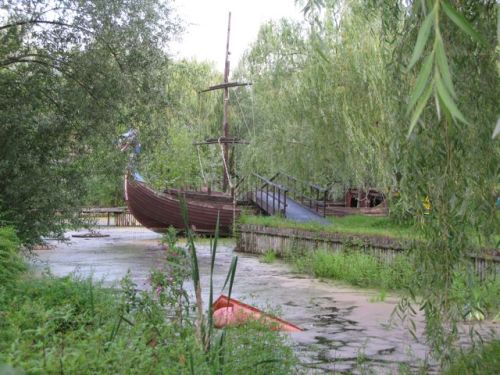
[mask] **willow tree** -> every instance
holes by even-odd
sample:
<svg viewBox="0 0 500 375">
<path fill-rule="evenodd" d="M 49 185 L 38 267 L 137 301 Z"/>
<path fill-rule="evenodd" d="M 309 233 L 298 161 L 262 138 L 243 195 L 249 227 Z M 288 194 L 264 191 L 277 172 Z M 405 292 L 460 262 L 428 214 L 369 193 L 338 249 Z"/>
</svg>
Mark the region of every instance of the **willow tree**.
<svg viewBox="0 0 500 375">
<path fill-rule="evenodd" d="M 400 130 L 401 148 L 401 192 L 409 211 L 415 215 L 425 239 L 416 251 L 419 275 L 415 289 L 422 298 L 421 306 L 426 315 L 426 332 L 435 352 L 445 364 L 452 356 L 458 335 L 457 324 L 470 309 L 482 308 L 472 292 L 477 281 L 471 274 L 468 258 L 474 248 L 499 246 L 494 242 L 500 226 L 496 215 L 494 202 L 498 187 L 500 147 L 491 137 L 496 121 L 500 85 L 497 67 L 496 5 L 494 1 L 437 1 L 415 2 L 405 20 L 404 28 L 409 32 L 399 40 L 398 50 L 402 59 L 395 65 L 396 73 L 406 81 L 408 93 L 400 103 L 405 126 Z M 458 305 L 452 299 L 449 292 L 455 279 L 463 272 L 468 274 L 469 284 L 463 286 L 470 302 L 468 307 Z M 427 216 L 422 202 L 425 196 L 431 202 L 431 212 Z"/>
<path fill-rule="evenodd" d="M 170 61 L 164 51 L 170 37 L 178 31 L 177 22 L 171 14 L 169 3 L 146 0 L 81 1 L 77 0 L 62 1 L 2 1 L 0 16 L 0 79 L 2 87 L 0 97 L 0 221 L 16 226 L 23 241 L 32 242 L 51 232 L 61 234 L 74 208 L 82 204 L 89 186 L 88 180 L 97 175 L 94 184 L 122 173 L 125 160 L 116 154 L 95 151 L 109 149 L 117 133 L 139 122 L 148 122 L 163 99 L 158 93 L 158 71 Z"/>
<path fill-rule="evenodd" d="M 253 82 L 253 102 L 248 103 L 252 96 L 247 98 L 247 110 L 251 104 L 257 109 L 254 118 L 255 130 L 248 135 L 253 141 L 243 157 L 247 169 L 268 168 L 267 172 L 282 169 L 303 178 L 327 185 L 335 181 L 352 186 L 387 188 L 394 185 L 393 154 L 390 145 L 392 129 L 395 125 L 395 105 L 391 85 L 390 74 L 386 69 L 386 55 L 393 49 L 381 39 L 382 13 L 356 5 L 339 11 L 336 6 L 318 14 L 314 21 L 299 24 L 284 20 L 278 23 L 270 23 L 261 29 L 258 39 L 247 53 L 239 71 L 240 75 Z"/>
<path fill-rule="evenodd" d="M 196 146 L 192 143 L 200 142 L 209 137 L 213 137 L 220 134 L 220 128 L 222 101 L 220 97 L 216 95 L 204 94 L 199 92 L 211 84 L 220 81 L 220 77 L 211 64 L 192 61 L 182 60 L 170 64 L 162 73 L 169 79 L 164 82 L 165 104 L 156 114 L 154 122 L 142 123 L 138 124 L 143 151 L 139 159 L 141 171 L 154 186 L 160 189 L 167 187 L 186 188 L 186 187 L 197 188 L 203 185 L 217 185 L 217 179 L 221 174 L 219 170 L 222 165 L 218 151 L 210 146 Z"/>
<path fill-rule="evenodd" d="M 494 1 L 457 1 L 433 0 L 412 2 L 386 1 L 343 3 L 362 7 L 366 13 L 380 12 L 382 22 L 379 36 L 386 52 L 385 70 L 391 106 L 385 108 L 392 111 L 389 138 L 392 156 L 391 161 L 401 198 L 396 211 L 409 218 L 418 226 L 423 238 L 414 247 L 416 277 L 409 289 L 410 296 L 401 302 L 402 312 L 413 314 L 411 303 L 419 305 L 426 317 L 425 333 L 436 357 L 446 366 L 457 349 L 458 324 L 467 315 L 482 307 L 482 302 L 473 294 L 478 281 L 469 262 L 469 256 L 479 248 L 497 247 L 499 222 L 494 203 L 498 189 L 500 146 L 491 136 L 498 116 L 497 108 L 500 86 L 497 63 L 497 7 Z M 468 282 L 461 286 L 469 301 L 466 307 L 452 299 L 450 289 L 463 279 Z M 424 201 L 430 201 L 431 208 L 426 207 Z"/>
<path fill-rule="evenodd" d="M 302 69 L 306 52 L 305 42 L 302 37 L 300 25 L 284 20 L 278 23 L 270 23 L 261 27 L 257 40 L 248 52 L 239 66 L 236 73 L 243 80 L 252 82 L 252 92 L 242 88 L 233 94 L 242 115 L 237 118 L 237 129 L 243 138 L 250 140 L 250 144 L 240 149 L 243 173 L 249 173 L 256 170 L 262 173 L 269 173 L 276 169 L 291 165 L 296 165 L 300 161 L 302 140 L 301 134 L 303 129 L 297 128 L 290 109 L 293 99 L 297 92 L 298 75 Z M 294 152 L 285 152 L 292 149 Z"/>
<path fill-rule="evenodd" d="M 393 184 L 391 163 L 392 159 L 391 151 L 389 147 L 392 129 L 395 124 L 393 98 L 391 94 L 391 82 L 385 67 L 384 55 L 389 46 L 384 46 L 380 37 L 382 25 L 381 14 L 376 11 L 368 12 L 354 2 L 351 7 L 345 9 L 329 8 L 310 23 L 308 42 L 310 49 L 300 80 L 300 95 L 294 106 L 296 117 L 301 116 L 304 124 L 309 126 L 311 130 L 310 140 L 312 152 L 316 154 L 315 164 L 321 166 L 312 177 L 324 183 L 340 181 L 351 186 L 387 188 Z"/>
<path fill-rule="evenodd" d="M 322 183 L 337 179 L 350 184 L 390 187 L 399 193 L 399 198 L 391 203 L 391 215 L 416 225 L 422 238 L 414 247 L 416 277 L 401 305 L 403 312 L 412 315 L 412 304 L 420 305 L 426 316 L 426 334 L 435 355 L 446 364 L 453 355 L 458 337 L 457 324 L 466 314 L 482 306 L 472 293 L 477 282 L 469 263 L 469 256 L 480 248 L 497 247 L 499 222 L 494 203 L 499 184 L 500 141 L 492 139 L 498 113 L 499 83 L 497 25 L 497 6 L 495 1 L 453 1 L 441 0 L 407 1 L 329 1 L 303 0 L 305 20 L 300 26 L 287 23 L 266 26 L 248 54 L 241 72 L 254 82 L 255 103 L 264 104 L 259 110 L 259 131 L 249 151 L 263 151 L 262 157 L 248 155 L 251 168 L 285 169 Z M 461 278 L 469 281 L 461 287 L 471 303 L 464 306 L 451 299 L 450 288 Z M 423 204 L 430 201 L 430 210 Z"/>
</svg>

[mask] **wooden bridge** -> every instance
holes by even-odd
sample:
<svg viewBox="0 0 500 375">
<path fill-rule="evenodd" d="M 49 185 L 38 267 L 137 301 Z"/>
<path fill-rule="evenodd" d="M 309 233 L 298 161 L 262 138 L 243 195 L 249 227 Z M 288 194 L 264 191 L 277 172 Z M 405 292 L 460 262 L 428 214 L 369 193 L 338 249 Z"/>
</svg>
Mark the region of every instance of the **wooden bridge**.
<svg viewBox="0 0 500 375">
<path fill-rule="evenodd" d="M 269 179 L 253 173 L 250 180 L 242 190 L 246 192 L 246 198 L 263 212 L 269 215 L 278 215 L 291 220 L 303 222 L 313 221 L 325 224 L 330 223 L 325 218 L 328 190 L 305 181 L 302 181 L 282 172 L 279 172 Z"/>
</svg>

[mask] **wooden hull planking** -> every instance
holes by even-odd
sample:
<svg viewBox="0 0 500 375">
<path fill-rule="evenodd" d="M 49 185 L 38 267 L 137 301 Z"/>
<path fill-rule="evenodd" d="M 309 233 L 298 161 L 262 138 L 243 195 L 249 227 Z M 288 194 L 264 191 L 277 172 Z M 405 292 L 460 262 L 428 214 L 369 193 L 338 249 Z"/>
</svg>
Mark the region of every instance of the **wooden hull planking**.
<svg viewBox="0 0 500 375">
<path fill-rule="evenodd" d="M 139 182 L 126 175 L 125 182 L 125 197 L 129 210 L 142 225 L 156 232 L 163 232 L 171 226 L 182 232 L 185 228 L 181 207 L 182 191 L 157 192 L 143 182 Z M 188 212 L 189 225 L 195 232 L 205 234 L 214 234 L 218 216 L 220 235 L 226 235 L 231 234 L 233 222 L 240 212 L 238 208 L 234 207 L 229 197 L 225 200 L 221 200 L 219 195 L 212 196 L 207 193 L 204 198 L 202 193 L 197 193 L 197 198 L 191 198 L 186 194 L 185 200 Z"/>
</svg>

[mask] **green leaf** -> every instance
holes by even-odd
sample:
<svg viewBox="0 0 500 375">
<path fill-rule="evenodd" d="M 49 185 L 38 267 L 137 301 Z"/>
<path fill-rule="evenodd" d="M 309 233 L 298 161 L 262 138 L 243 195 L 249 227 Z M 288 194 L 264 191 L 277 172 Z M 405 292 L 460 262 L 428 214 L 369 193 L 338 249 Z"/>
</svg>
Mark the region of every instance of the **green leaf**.
<svg viewBox="0 0 500 375">
<path fill-rule="evenodd" d="M 435 49 L 436 57 L 436 61 L 437 65 L 442 77 L 444 84 L 453 98 L 456 98 L 456 93 L 453 84 L 451 74 L 448 63 L 444 48 L 444 45 L 440 34 L 436 33 Z"/>
<path fill-rule="evenodd" d="M 219 375 L 223 375 L 224 371 L 225 357 L 225 344 L 226 330 L 224 329 L 221 334 L 219 340 L 218 346 L 219 348 L 218 353 Z"/>
<path fill-rule="evenodd" d="M 200 278 L 199 267 L 196 249 L 194 241 L 194 236 L 192 231 L 189 226 L 188 208 L 187 203 L 184 197 L 180 197 L 179 203 L 181 211 L 181 215 L 183 219 L 185 227 L 185 233 L 189 250 L 191 255 L 191 263 L 193 284 L 195 291 L 200 282 Z"/>
<path fill-rule="evenodd" d="M 195 375 L 194 363 L 193 354 L 190 347 L 189 352 L 188 358 L 189 360 L 189 366 L 191 375 Z"/>
<path fill-rule="evenodd" d="M 211 275 L 213 275 L 214 268 L 215 264 L 216 251 L 218 242 L 219 235 L 220 219 L 220 211 L 218 211 L 217 214 L 216 226 L 213 244 L 213 247 L 211 248 L 212 252 L 211 265 Z"/>
<path fill-rule="evenodd" d="M 432 68 L 432 66 L 434 59 L 434 53 L 432 53 L 428 56 L 427 56 L 424 62 L 417 78 L 415 86 L 413 90 L 409 101 L 407 115 L 408 115 L 411 110 L 415 105 L 422 94 L 428 82 Z"/>
<path fill-rule="evenodd" d="M 464 123 L 468 123 L 468 122 L 458 108 L 452 97 L 450 95 L 439 76 L 438 76 L 436 80 L 436 86 L 438 95 L 445 107 L 450 113 L 454 119 L 457 119 Z"/>
<path fill-rule="evenodd" d="M 496 138 L 500 133 L 500 118 L 498 118 L 497 121 L 495 129 L 492 136 L 492 139 Z"/>
<path fill-rule="evenodd" d="M 434 97 L 435 100 L 436 112 L 439 122 L 441 119 L 441 111 L 439 98 L 436 94 Z"/>
<path fill-rule="evenodd" d="M 223 290 L 225 289 L 228 283 L 228 281 L 230 281 L 229 286 L 229 291 L 231 291 L 233 282 L 234 281 L 234 277 L 236 270 L 238 258 L 236 255 L 232 260 L 228 273 L 223 286 L 222 289 Z"/>
<path fill-rule="evenodd" d="M 232 289 L 233 288 L 236 271 L 237 261 L 238 263 L 238 257 L 235 257 L 234 264 L 231 265 L 231 277 L 229 285 L 228 295 L 229 299 L 231 297 Z"/>
<path fill-rule="evenodd" d="M 419 119 L 421 114 L 431 95 L 432 91 L 432 85 L 428 85 L 427 89 L 424 92 L 417 104 L 412 116 L 409 129 L 407 136 L 407 138 L 409 138 L 414 129 L 415 126 Z"/>
<path fill-rule="evenodd" d="M 411 59 L 409 64 L 407 70 L 410 70 L 420 58 L 424 49 L 430 34 L 430 33 L 434 19 L 434 15 L 436 11 L 434 7 L 433 9 L 426 17 L 421 26 L 418 34 L 417 39 Z"/>
<path fill-rule="evenodd" d="M 446 1 L 445 0 L 441 2 L 444 11 L 449 18 L 454 23 L 464 32 L 471 36 L 473 40 L 483 45 L 487 44 L 485 40 L 482 35 L 477 32 L 466 19 L 465 17 Z"/>
<path fill-rule="evenodd" d="M 317 45 L 313 47 L 315 48 L 314 49 L 319 55 L 326 63 L 330 63 L 330 60 L 323 50 L 322 47 L 322 46 Z"/>
<path fill-rule="evenodd" d="M 215 232 L 214 241 L 210 240 L 211 256 L 210 278 L 209 293 L 208 318 L 208 338 L 206 343 L 207 347 L 208 351 L 210 348 L 213 331 L 213 313 L 212 309 L 213 299 L 213 276 L 215 265 L 215 261 L 217 248 L 217 244 L 219 236 L 220 216 L 220 210 L 217 215 L 216 227 Z"/>
</svg>

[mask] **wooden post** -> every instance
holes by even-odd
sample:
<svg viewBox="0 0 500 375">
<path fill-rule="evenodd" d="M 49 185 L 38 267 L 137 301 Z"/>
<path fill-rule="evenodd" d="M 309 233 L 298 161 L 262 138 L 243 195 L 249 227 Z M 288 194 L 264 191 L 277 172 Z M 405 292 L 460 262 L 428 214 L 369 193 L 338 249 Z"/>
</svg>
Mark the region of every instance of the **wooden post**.
<svg viewBox="0 0 500 375">
<path fill-rule="evenodd" d="M 328 192 L 327 190 L 324 190 L 323 211 L 323 217 L 326 217 L 326 204 L 327 200 Z"/>
<path fill-rule="evenodd" d="M 269 186 L 270 185 L 266 184 L 266 212 L 269 213 Z"/>
<path fill-rule="evenodd" d="M 281 213 L 281 188 L 279 188 L 278 191 L 278 212 Z"/>
<path fill-rule="evenodd" d="M 286 217 L 286 213 L 287 199 L 287 190 L 285 190 L 284 193 L 284 203 L 283 216 Z"/>
<path fill-rule="evenodd" d="M 224 91 L 223 120 L 223 134 L 226 139 L 229 137 L 228 112 L 229 92 L 229 88 L 225 86 Z M 228 21 L 227 37 L 226 52 L 225 60 L 224 79 L 224 83 L 228 84 L 229 80 L 230 63 L 229 58 L 229 50 L 230 31 L 231 17 L 231 12 L 229 12 Z M 228 166 L 229 162 L 228 157 L 228 144 L 224 142 L 223 147 L 223 152 L 224 160 L 223 167 L 224 171 L 223 184 L 223 191 L 226 192 L 229 184 L 229 180 L 228 177 L 229 173 Z"/>
<path fill-rule="evenodd" d="M 275 213 L 275 207 L 276 191 L 276 186 L 273 186 L 273 203 L 272 207 L 273 211 L 273 216 Z"/>
</svg>

